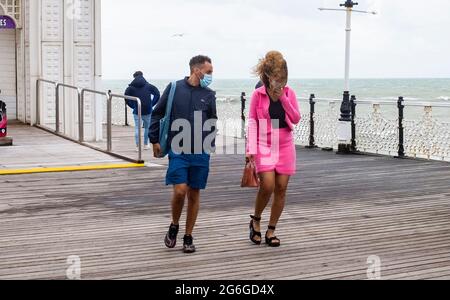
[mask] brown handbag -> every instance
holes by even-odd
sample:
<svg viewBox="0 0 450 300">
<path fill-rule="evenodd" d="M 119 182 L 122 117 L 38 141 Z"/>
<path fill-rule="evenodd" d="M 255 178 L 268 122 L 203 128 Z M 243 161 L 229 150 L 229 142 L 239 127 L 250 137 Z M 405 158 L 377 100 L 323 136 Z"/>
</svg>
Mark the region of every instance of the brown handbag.
<svg viewBox="0 0 450 300">
<path fill-rule="evenodd" d="M 260 183 L 260 181 L 256 171 L 256 167 L 254 162 L 247 158 L 245 167 L 242 179 L 241 186 L 243 188 L 255 188 L 259 187 Z"/>
</svg>

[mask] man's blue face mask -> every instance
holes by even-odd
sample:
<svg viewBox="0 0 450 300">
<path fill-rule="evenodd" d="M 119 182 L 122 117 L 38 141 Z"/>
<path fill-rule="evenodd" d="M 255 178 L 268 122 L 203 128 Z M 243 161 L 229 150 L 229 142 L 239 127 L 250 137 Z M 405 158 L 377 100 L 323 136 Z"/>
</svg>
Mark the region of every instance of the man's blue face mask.
<svg viewBox="0 0 450 300">
<path fill-rule="evenodd" d="M 202 88 L 205 88 L 212 84 L 213 80 L 213 76 L 210 74 L 205 74 L 203 78 L 204 79 L 200 79 L 200 84 Z"/>
</svg>

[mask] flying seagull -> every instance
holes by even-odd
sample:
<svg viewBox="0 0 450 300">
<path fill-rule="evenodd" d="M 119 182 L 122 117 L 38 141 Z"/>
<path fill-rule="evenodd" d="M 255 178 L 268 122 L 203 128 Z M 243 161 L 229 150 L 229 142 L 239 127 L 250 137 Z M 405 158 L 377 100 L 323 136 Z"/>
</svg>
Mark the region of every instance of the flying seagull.
<svg viewBox="0 0 450 300">
<path fill-rule="evenodd" d="M 180 33 L 176 34 L 173 34 L 172 37 L 183 37 L 187 34 L 185 33 Z"/>
</svg>

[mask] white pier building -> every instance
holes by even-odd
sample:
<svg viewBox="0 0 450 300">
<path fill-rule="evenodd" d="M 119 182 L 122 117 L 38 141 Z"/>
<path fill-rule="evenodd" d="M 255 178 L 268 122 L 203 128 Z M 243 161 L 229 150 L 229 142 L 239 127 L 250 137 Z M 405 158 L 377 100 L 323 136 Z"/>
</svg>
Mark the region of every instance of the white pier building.
<svg viewBox="0 0 450 300">
<path fill-rule="evenodd" d="M 32 124 L 36 123 L 36 111 L 40 112 L 41 124 L 45 126 L 55 126 L 55 91 L 54 87 L 43 85 L 39 104 L 36 100 L 36 79 L 42 78 L 85 88 L 100 89 L 101 85 L 101 0 L 0 0 L 0 99 L 7 103 L 8 116 L 9 120 L 18 120 L 25 123 Z M 77 136 L 78 110 L 76 92 L 61 88 L 61 127 L 65 134 L 73 137 Z M 86 97 L 85 106 L 84 128 L 86 140 L 101 140 L 102 106 L 102 99 L 95 100 L 94 96 Z"/>
</svg>

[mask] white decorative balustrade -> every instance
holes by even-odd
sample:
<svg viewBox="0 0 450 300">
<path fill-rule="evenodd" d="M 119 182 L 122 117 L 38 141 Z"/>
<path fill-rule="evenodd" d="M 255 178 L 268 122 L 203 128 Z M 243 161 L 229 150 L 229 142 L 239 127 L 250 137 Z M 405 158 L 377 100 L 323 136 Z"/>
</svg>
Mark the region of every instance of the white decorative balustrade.
<svg viewBox="0 0 450 300">
<path fill-rule="evenodd" d="M 337 125 L 336 121 L 340 115 L 339 103 L 337 99 L 318 99 L 314 98 L 298 98 L 302 117 L 301 121 L 295 128 L 294 134 L 296 143 L 300 145 L 321 147 L 327 149 L 331 149 L 337 147 L 338 143 L 337 130 Z M 313 123 L 311 119 L 311 110 L 314 110 L 313 119 Z M 314 126 L 314 132 L 312 132 L 312 122 Z M 310 141 L 312 136 L 315 141 Z"/>
<path fill-rule="evenodd" d="M 392 156 L 398 155 L 399 147 L 399 133 L 398 126 L 399 122 L 398 119 L 393 119 L 383 115 L 380 103 L 369 103 L 369 112 L 364 114 L 356 114 L 355 118 L 356 132 L 356 143 L 358 151 L 369 152 L 379 154 L 391 155 Z M 364 102 L 359 101 L 357 106 L 363 106 Z"/>
<path fill-rule="evenodd" d="M 355 145 L 354 151 L 401 157 L 408 157 L 450 161 L 450 104 L 440 102 L 428 103 L 422 103 L 417 101 L 367 100 L 355 100 L 356 106 L 352 124 L 355 133 L 352 138 Z M 296 144 L 311 147 L 318 147 L 328 150 L 337 150 L 338 144 L 337 128 L 341 113 L 340 109 L 342 100 L 338 99 L 312 98 L 298 98 L 302 118 L 299 124 L 295 126 L 294 135 Z M 242 138 L 246 135 L 249 108 L 250 104 L 249 96 L 231 96 L 217 95 L 217 110 L 219 121 L 218 128 L 219 134 Z M 122 102 L 113 103 L 113 124 L 125 125 L 125 114 Z M 132 113 L 128 108 L 128 122 L 133 126 Z M 240 102 L 245 104 L 245 108 L 238 104 Z M 410 108 L 415 108 L 416 112 L 409 111 Z M 245 121 L 241 120 L 243 110 Z"/>
<path fill-rule="evenodd" d="M 423 114 L 421 118 L 417 120 L 407 119 L 404 121 L 405 133 L 405 151 L 407 156 L 419 158 L 446 160 L 450 160 L 450 122 L 445 122 L 440 120 L 433 115 L 433 107 L 438 108 L 447 107 L 442 105 L 428 105 L 426 104 L 423 109 Z M 450 105 L 448 110 L 450 113 Z M 446 116 L 450 116 L 449 112 Z"/>
<path fill-rule="evenodd" d="M 450 104 L 440 102 L 428 103 L 423 103 L 416 101 L 401 101 L 402 108 L 398 107 L 399 102 L 384 100 L 379 101 L 357 101 L 357 112 L 362 110 L 366 106 L 370 107 L 369 113 L 363 114 L 357 113 L 355 117 L 356 136 L 355 138 L 358 151 L 395 156 L 406 156 L 408 157 L 450 161 L 450 122 L 447 121 L 450 116 Z M 433 114 L 433 109 L 440 110 L 441 117 Z M 400 108 L 402 111 L 404 118 L 400 118 Z M 386 108 L 383 114 L 382 107 Z"/>
<path fill-rule="evenodd" d="M 299 124 L 295 126 L 294 135 L 295 140 L 296 144 L 303 145 L 309 145 L 310 141 L 310 132 L 311 128 L 310 123 L 310 115 L 305 113 L 301 113 L 301 120 Z"/>
<path fill-rule="evenodd" d="M 315 134 L 314 132 L 315 140 L 315 144 L 319 147 L 327 149 L 337 149 L 338 144 L 337 127 L 337 122 L 340 117 L 340 101 L 333 99 L 316 99 L 316 102 L 325 106 L 322 110 L 320 107 L 316 107 L 316 113 L 314 114 Z"/>
</svg>

